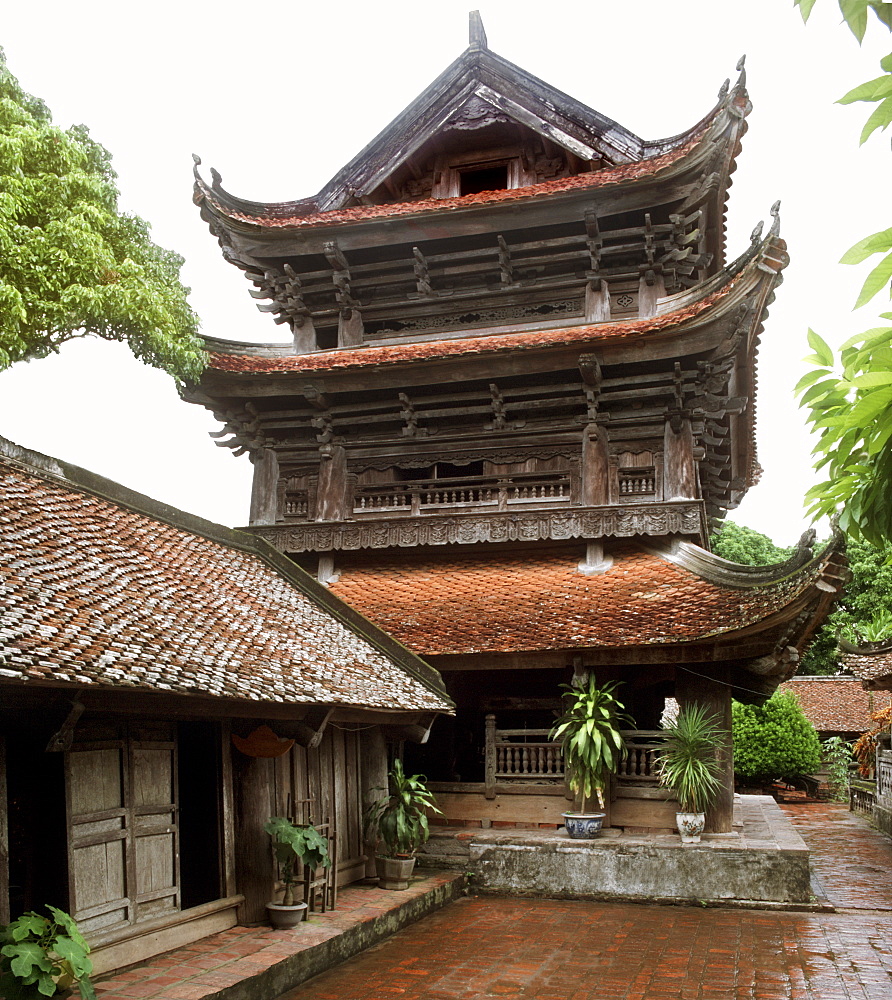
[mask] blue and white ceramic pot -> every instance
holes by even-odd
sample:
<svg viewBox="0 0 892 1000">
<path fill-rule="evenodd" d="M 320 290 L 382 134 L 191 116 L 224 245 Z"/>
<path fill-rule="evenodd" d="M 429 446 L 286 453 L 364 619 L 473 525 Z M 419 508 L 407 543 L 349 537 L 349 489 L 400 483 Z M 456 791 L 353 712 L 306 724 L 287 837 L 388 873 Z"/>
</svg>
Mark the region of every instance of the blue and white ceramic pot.
<svg viewBox="0 0 892 1000">
<path fill-rule="evenodd" d="M 594 839 L 601 831 L 605 813 L 562 813 L 567 833 L 571 839 Z"/>
</svg>

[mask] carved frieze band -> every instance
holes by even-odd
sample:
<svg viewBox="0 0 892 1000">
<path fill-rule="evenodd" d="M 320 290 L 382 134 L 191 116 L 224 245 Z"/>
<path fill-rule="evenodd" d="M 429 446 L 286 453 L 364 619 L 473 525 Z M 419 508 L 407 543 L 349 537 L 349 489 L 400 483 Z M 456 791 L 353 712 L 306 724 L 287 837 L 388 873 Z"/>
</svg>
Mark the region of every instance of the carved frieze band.
<svg viewBox="0 0 892 1000">
<path fill-rule="evenodd" d="M 703 511 L 701 502 L 690 501 L 670 504 L 637 504 L 624 509 L 614 507 L 588 508 L 550 512 L 510 512 L 475 515 L 282 525 L 255 526 L 251 529 L 282 552 L 350 550 L 489 542 L 564 540 L 583 538 L 649 536 L 675 534 L 699 536 L 703 530 Z"/>
</svg>

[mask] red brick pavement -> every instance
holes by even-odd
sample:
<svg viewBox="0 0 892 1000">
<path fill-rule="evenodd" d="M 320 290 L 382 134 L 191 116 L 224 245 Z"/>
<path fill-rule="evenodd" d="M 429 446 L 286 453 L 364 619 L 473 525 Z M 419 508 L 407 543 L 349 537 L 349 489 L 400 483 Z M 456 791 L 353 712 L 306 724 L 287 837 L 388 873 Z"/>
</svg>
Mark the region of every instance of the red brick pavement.
<svg viewBox="0 0 892 1000">
<path fill-rule="evenodd" d="M 841 1000 L 890 1000 L 892 996 L 892 930 L 888 916 L 858 917 L 777 912 L 666 907 L 555 900 L 480 897 L 461 900 L 405 930 L 383 944 L 285 994 L 279 1000 L 477 1000 L 490 997 L 505 1000 Z"/>
<path fill-rule="evenodd" d="M 475 1000 L 490 998 L 505 1000 L 892 1000 L 892 912 L 892 869 L 892 844 L 840 805 L 812 804 L 783 807 L 811 848 L 822 888 L 835 905 L 849 910 L 841 915 L 758 910 L 707 909 L 489 897 L 461 900 L 407 929 L 381 945 L 283 995 L 279 1000 Z"/>
<path fill-rule="evenodd" d="M 839 909 L 892 909 L 892 841 L 871 828 L 864 819 L 850 812 L 846 804 L 832 803 L 781 805 L 782 809 L 809 847 L 813 875 L 826 896 Z"/>
</svg>

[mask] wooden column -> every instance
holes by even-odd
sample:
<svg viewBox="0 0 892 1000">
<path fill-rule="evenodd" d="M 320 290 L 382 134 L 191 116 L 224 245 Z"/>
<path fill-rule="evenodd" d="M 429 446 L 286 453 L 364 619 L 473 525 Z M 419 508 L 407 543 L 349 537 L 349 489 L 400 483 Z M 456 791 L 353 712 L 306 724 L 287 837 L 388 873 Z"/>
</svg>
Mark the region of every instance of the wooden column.
<svg viewBox="0 0 892 1000">
<path fill-rule="evenodd" d="M 380 726 L 370 728 L 361 730 L 359 734 L 360 758 L 359 762 L 361 802 L 364 809 L 372 801 L 387 794 L 387 744 Z M 376 877 L 375 857 L 376 845 L 374 840 L 365 840 L 364 847 L 366 858 L 366 877 Z"/>
<path fill-rule="evenodd" d="M 274 761 L 268 758 L 250 758 L 236 751 L 233 755 L 236 806 L 235 827 L 236 856 L 235 867 L 237 890 L 246 898 L 239 911 L 240 924 L 260 923 L 266 919 L 265 904 L 274 900 L 274 870 L 270 836 L 262 829 L 274 812 L 275 790 Z"/>
<path fill-rule="evenodd" d="M 347 473 L 346 450 L 342 445 L 330 445 L 321 455 L 318 481 L 315 517 L 316 521 L 343 520 L 349 515 L 347 491 Z"/>
<path fill-rule="evenodd" d="M 732 831 L 733 796 L 734 792 L 733 765 L 733 747 L 730 735 L 731 727 L 731 703 L 730 670 L 728 666 L 721 664 L 700 667 L 696 665 L 696 674 L 680 666 L 676 667 L 676 697 L 681 707 L 697 703 L 717 717 L 721 727 L 729 733 L 724 745 L 718 749 L 723 787 L 713 807 L 706 815 L 706 832 L 727 833 Z"/>
<path fill-rule="evenodd" d="M 673 429 L 673 419 L 666 420 L 664 435 L 664 455 L 663 498 L 667 500 L 674 499 L 697 499 L 697 479 L 693 453 L 694 442 L 690 419 L 679 418 L 674 421 L 678 430 Z"/>
<path fill-rule="evenodd" d="M 278 514 L 278 500 L 277 496 L 279 476 L 279 469 L 277 456 L 274 450 L 265 448 L 251 455 L 253 478 L 249 520 L 250 525 L 270 525 L 276 523 Z"/>
<path fill-rule="evenodd" d="M 486 799 L 493 799 L 497 796 L 495 791 L 497 765 L 496 756 L 496 716 L 488 713 L 485 718 L 485 769 L 484 778 L 485 788 L 484 793 Z"/>
<path fill-rule="evenodd" d="M 600 288 L 595 289 L 592 282 L 587 283 L 585 291 L 585 319 L 587 323 L 598 323 L 610 321 L 611 315 L 611 307 L 608 283 L 602 279 L 600 283 Z"/>
<path fill-rule="evenodd" d="M 642 277 L 639 282 L 638 314 L 640 318 L 648 318 L 656 315 L 657 309 L 657 300 L 666 294 L 663 276 L 658 274 L 653 277 L 652 283 L 648 284 L 646 278 Z"/>
<path fill-rule="evenodd" d="M 6 764 L 6 741 L 4 736 L 0 733 L 0 924 L 8 924 L 11 920 L 9 896 L 9 849 L 8 826 L 7 779 Z"/>
<path fill-rule="evenodd" d="M 582 504 L 587 505 L 605 505 L 609 503 L 609 466 L 607 434 L 603 427 L 596 423 L 589 423 L 584 430 L 582 453 Z"/>
</svg>

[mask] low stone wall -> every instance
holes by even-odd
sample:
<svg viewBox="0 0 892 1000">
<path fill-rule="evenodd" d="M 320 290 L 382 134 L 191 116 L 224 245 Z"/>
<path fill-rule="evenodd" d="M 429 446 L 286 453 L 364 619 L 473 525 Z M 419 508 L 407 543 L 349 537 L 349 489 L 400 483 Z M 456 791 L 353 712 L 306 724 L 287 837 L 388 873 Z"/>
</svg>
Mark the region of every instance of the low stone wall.
<svg viewBox="0 0 892 1000">
<path fill-rule="evenodd" d="M 482 892 L 572 898 L 661 902 L 765 902 L 807 905 L 811 899 L 808 848 L 769 796 L 753 796 L 738 813 L 747 812 L 735 833 L 704 835 L 701 845 L 682 845 L 677 835 L 632 836 L 609 830 L 593 841 L 572 841 L 564 834 L 535 831 L 476 831 L 467 846 L 474 887 Z"/>
</svg>

